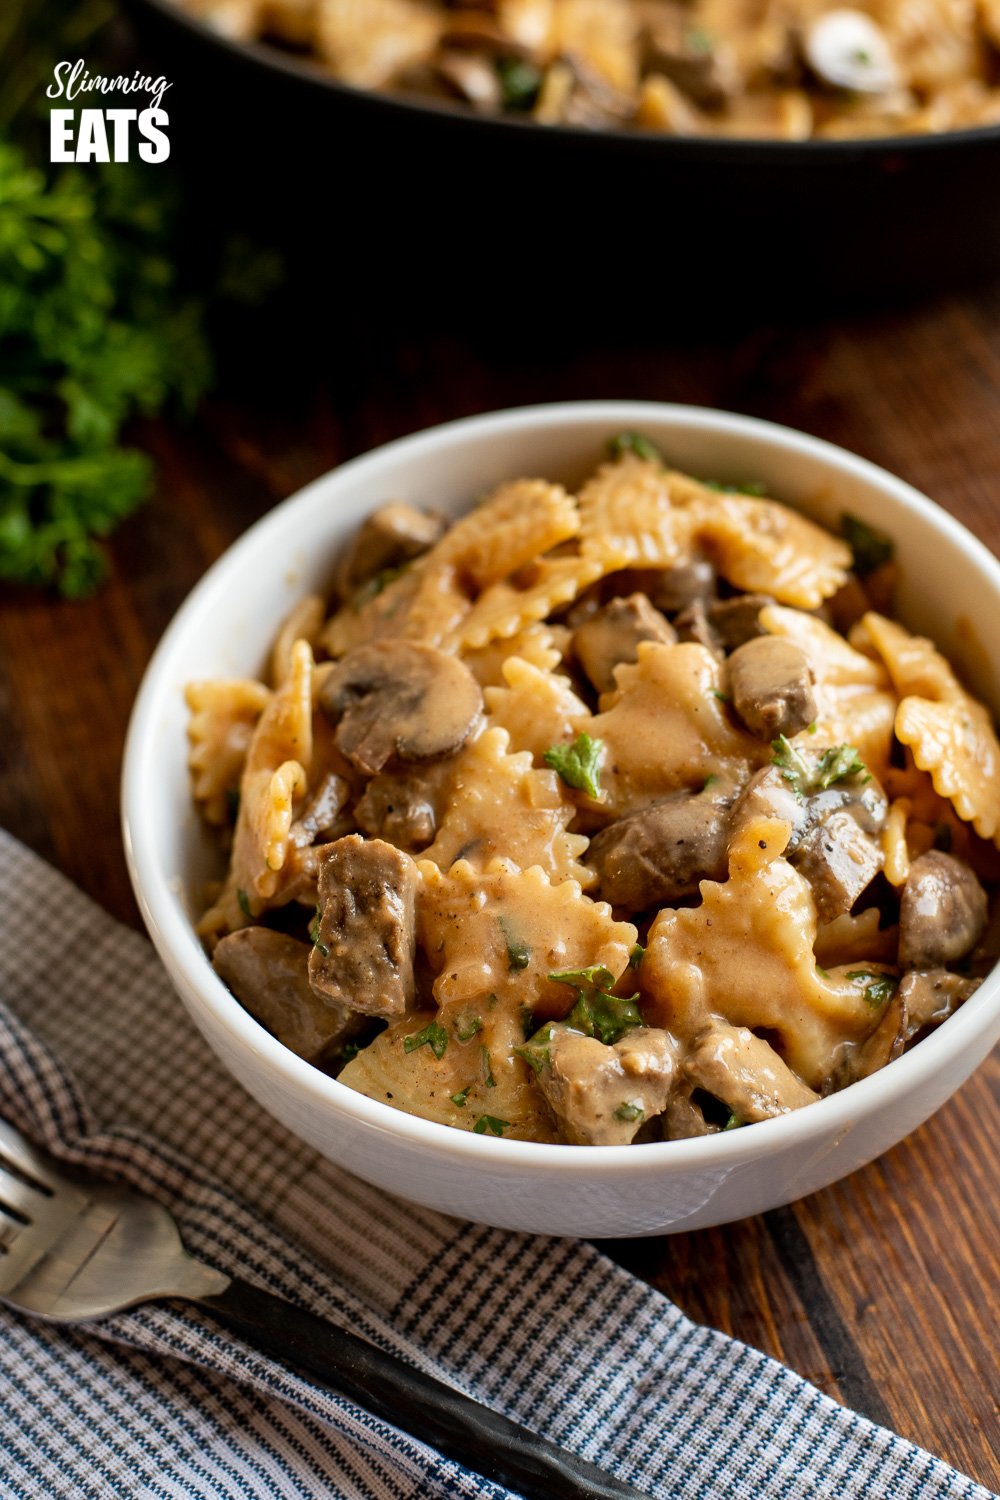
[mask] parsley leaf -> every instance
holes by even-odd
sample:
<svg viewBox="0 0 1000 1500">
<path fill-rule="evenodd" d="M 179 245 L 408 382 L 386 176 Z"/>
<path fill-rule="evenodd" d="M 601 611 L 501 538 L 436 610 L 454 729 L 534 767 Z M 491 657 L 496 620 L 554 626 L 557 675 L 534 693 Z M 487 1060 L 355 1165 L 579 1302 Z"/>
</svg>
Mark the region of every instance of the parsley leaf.
<svg viewBox="0 0 1000 1500">
<path fill-rule="evenodd" d="M 464 1016 L 455 1024 L 455 1036 L 460 1043 L 464 1043 L 472 1039 L 481 1031 L 483 1023 L 481 1017 L 477 1015 L 472 1017 Z"/>
<path fill-rule="evenodd" d="M 471 1085 L 459 1092 L 450 1096 L 451 1102 L 458 1108 L 464 1108 L 470 1091 Z"/>
<path fill-rule="evenodd" d="M 565 784 L 584 793 L 594 799 L 601 797 L 600 772 L 604 741 L 592 739 L 584 730 L 572 745 L 554 746 L 544 752 L 544 762 L 556 771 Z"/>
<path fill-rule="evenodd" d="M 637 970 L 640 966 L 646 950 L 644 946 L 637 942 L 631 949 L 629 960 L 629 967 L 633 970 Z"/>
<path fill-rule="evenodd" d="M 407 1036 L 404 1040 L 404 1051 L 408 1054 L 424 1045 L 429 1045 L 437 1059 L 442 1058 L 447 1048 L 448 1042 L 448 1034 L 444 1027 L 436 1022 L 431 1022 L 420 1031 Z"/>
<path fill-rule="evenodd" d="M 513 111 L 530 111 L 538 98 L 542 83 L 542 74 L 534 64 L 520 58 L 499 57 L 494 65 L 500 82 L 502 103 L 505 109 Z"/>
<path fill-rule="evenodd" d="M 247 891 L 243 887 L 238 887 L 236 893 L 239 906 L 245 916 L 252 919 L 253 915 L 250 905 Z"/>
<path fill-rule="evenodd" d="M 492 1070 L 489 1048 L 484 1045 L 480 1047 L 481 1066 L 481 1070 L 485 1086 L 489 1088 L 496 1088 L 496 1082 Z"/>
<path fill-rule="evenodd" d="M 321 907 L 317 904 L 314 916 L 309 925 L 308 932 L 314 946 L 324 958 L 329 957 L 330 949 L 320 938 Z"/>
<path fill-rule="evenodd" d="M 508 960 L 508 968 L 510 972 L 522 970 L 528 967 L 531 959 L 531 949 L 529 945 L 515 936 L 507 919 L 502 915 L 497 919 L 504 938 Z"/>
<path fill-rule="evenodd" d="M 800 799 L 826 789 L 837 782 L 865 773 L 867 768 L 855 747 L 845 744 L 829 748 L 813 763 L 782 734 L 772 744 L 773 762 Z"/>
<path fill-rule="evenodd" d="M 858 970 L 848 972 L 846 977 L 853 982 L 867 982 L 863 997 L 868 1004 L 875 1008 L 880 1008 L 891 1000 L 896 990 L 898 982 L 893 976 L 872 972 Z"/>
<path fill-rule="evenodd" d="M 617 460 L 627 453 L 633 454 L 641 459 L 662 464 L 664 456 L 652 441 L 640 433 L 632 431 L 624 431 L 611 438 L 608 444 L 609 455 Z"/>
<path fill-rule="evenodd" d="M 894 543 L 889 536 L 849 513 L 844 512 L 841 517 L 841 532 L 852 551 L 854 570 L 861 578 L 892 560 L 895 549 Z"/>
<path fill-rule="evenodd" d="M 728 494 L 740 494 L 755 498 L 766 497 L 767 491 L 766 485 L 758 481 L 730 484 L 712 480 L 701 480 L 702 485 L 708 489 L 716 492 Z"/>
<path fill-rule="evenodd" d="M 626 1031 L 644 1025 L 638 1007 L 638 994 L 628 997 L 619 997 L 609 993 L 609 986 L 615 982 L 612 975 L 606 968 L 594 966 L 583 970 L 554 972 L 549 975 L 550 980 L 568 984 L 577 990 L 577 1001 L 565 1019 L 566 1026 L 588 1036 L 595 1037 L 606 1045 L 614 1045 Z"/>
<path fill-rule="evenodd" d="M 490 1115 L 486 1114 L 477 1117 L 473 1127 L 473 1133 L 484 1134 L 488 1131 L 497 1137 L 502 1137 L 505 1129 L 509 1128 L 510 1122 Z"/>
<path fill-rule="evenodd" d="M 633 1102 L 624 1102 L 613 1111 L 618 1120 L 629 1123 L 643 1120 L 645 1116 L 644 1108 Z"/>
<path fill-rule="evenodd" d="M 551 1044 L 555 1023 L 547 1023 L 526 1041 L 525 1045 L 514 1049 L 515 1054 L 523 1058 L 537 1076 L 551 1063 Z"/>
<path fill-rule="evenodd" d="M 731 1112 L 721 1129 L 725 1132 L 734 1129 L 743 1127 L 747 1122 L 740 1117 L 735 1112 Z"/>
</svg>

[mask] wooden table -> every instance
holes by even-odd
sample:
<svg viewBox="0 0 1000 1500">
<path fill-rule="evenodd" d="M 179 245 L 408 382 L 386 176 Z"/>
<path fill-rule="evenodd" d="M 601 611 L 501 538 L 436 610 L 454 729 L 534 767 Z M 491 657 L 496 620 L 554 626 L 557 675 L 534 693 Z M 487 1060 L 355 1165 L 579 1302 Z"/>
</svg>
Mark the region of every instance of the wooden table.
<svg viewBox="0 0 1000 1500">
<path fill-rule="evenodd" d="M 256 517 L 307 480 L 360 451 L 438 420 L 509 405 L 565 398 L 617 396 L 685 401 L 740 410 L 797 426 L 852 449 L 903 476 L 953 512 L 993 549 L 1000 551 L 1000 284 L 907 311 L 789 329 L 771 325 L 716 341 L 637 344 L 635 323 L 585 350 L 533 329 L 531 339 L 483 350 L 454 335 L 396 339 L 343 350 L 340 362 L 307 390 L 215 399 L 190 427 L 151 423 L 140 435 L 161 466 L 156 500 L 126 525 L 114 543 L 115 574 L 95 599 L 74 605 L 22 594 L 0 599 L 0 714 L 6 755 L 0 776 L 0 823 L 52 861 L 121 920 L 140 925 L 123 861 L 118 821 L 118 780 L 127 714 L 146 662 L 167 621 L 206 566 Z M 931 1450 L 991 1488 L 1000 1489 L 1000 1366 L 997 1331 L 1000 1224 L 1000 1057 L 994 1055 L 943 1110 L 901 1145 L 855 1176 L 791 1207 L 730 1227 L 613 1247 L 616 1253 L 693 1315 L 776 1356 L 840 1400 Z M 39 913 L 44 930 L 59 914 Z"/>
</svg>

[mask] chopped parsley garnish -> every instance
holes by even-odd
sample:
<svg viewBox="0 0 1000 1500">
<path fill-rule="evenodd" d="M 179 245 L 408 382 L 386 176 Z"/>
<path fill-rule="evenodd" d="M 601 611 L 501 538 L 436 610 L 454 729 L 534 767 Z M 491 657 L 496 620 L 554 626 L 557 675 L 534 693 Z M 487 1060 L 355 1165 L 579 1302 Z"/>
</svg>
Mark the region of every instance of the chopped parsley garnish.
<svg viewBox="0 0 1000 1500">
<path fill-rule="evenodd" d="M 420 1031 L 407 1036 L 404 1040 L 404 1051 L 408 1054 L 424 1045 L 429 1045 L 437 1059 L 442 1058 L 448 1045 L 448 1034 L 444 1027 L 436 1022 L 431 1022 Z"/>
<path fill-rule="evenodd" d="M 481 1030 L 483 1024 L 481 1016 L 464 1016 L 455 1024 L 455 1037 L 461 1044 L 473 1039 Z"/>
<path fill-rule="evenodd" d="M 719 701 L 725 704 L 730 704 L 732 700 L 730 696 L 719 690 L 713 688 L 713 696 Z"/>
<path fill-rule="evenodd" d="M 241 887 L 236 892 L 239 906 L 244 915 L 251 919 L 253 914 L 250 907 L 247 891 Z"/>
<path fill-rule="evenodd" d="M 849 513 L 845 512 L 841 517 L 841 532 L 852 552 L 854 570 L 861 578 L 892 560 L 895 550 L 894 543 L 889 536 Z"/>
<path fill-rule="evenodd" d="M 555 770 L 565 784 L 582 792 L 594 799 L 599 799 L 601 792 L 600 782 L 601 760 L 603 753 L 603 741 L 592 739 L 584 730 L 572 745 L 554 746 L 545 751 L 543 758 L 546 764 Z"/>
<path fill-rule="evenodd" d="M 349 1041 L 344 1046 L 341 1052 L 341 1058 L 344 1063 L 352 1060 L 368 1045 L 367 1041 L 363 1042 Z"/>
<path fill-rule="evenodd" d="M 847 978 L 854 982 L 866 983 L 864 997 L 867 1003 L 873 1007 L 882 1007 L 892 999 L 898 982 L 894 977 L 878 973 L 858 970 L 847 972 Z"/>
<path fill-rule="evenodd" d="M 484 1083 L 487 1088 L 492 1088 L 496 1087 L 496 1082 L 492 1070 L 489 1050 L 485 1045 L 480 1048 L 481 1063 L 481 1067 Z"/>
<path fill-rule="evenodd" d="M 464 1108 L 470 1091 L 471 1085 L 461 1091 L 450 1096 L 451 1102 L 458 1108 Z"/>
<path fill-rule="evenodd" d="M 532 1069 L 537 1076 L 551 1063 L 550 1046 L 555 1024 L 550 1022 L 545 1025 L 526 1041 L 525 1045 L 514 1050 Z"/>
<path fill-rule="evenodd" d="M 486 1114 L 477 1117 L 473 1127 L 473 1133 L 484 1134 L 488 1131 L 497 1137 L 502 1137 L 505 1129 L 509 1128 L 510 1122 L 490 1115 Z"/>
<path fill-rule="evenodd" d="M 531 959 L 531 947 L 514 934 L 507 919 L 501 915 L 498 919 L 499 925 L 504 938 L 508 960 L 508 968 L 510 972 L 522 970 L 528 967 Z"/>
<path fill-rule="evenodd" d="M 577 1001 L 565 1019 L 566 1026 L 587 1036 L 595 1037 L 606 1045 L 614 1045 L 628 1030 L 644 1025 L 638 1009 L 638 994 L 627 997 L 618 997 L 608 991 L 614 980 L 613 975 L 605 968 L 596 966 L 577 971 L 560 971 L 549 974 L 551 980 L 572 986 L 577 992 Z"/>
<path fill-rule="evenodd" d="M 711 32 L 701 26 L 688 26 L 684 32 L 684 44 L 689 51 L 703 56 L 711 54 L 714 48 L 714 40 Z"/>
<path fill-rule="evenodd" d="M 640 966 L 646 950 L 644 946 L 638 942 L 632 947 L 629 958 L 629 967 L 633 970 L 637 970 Z"/>
<path fill-rule="evenodd" d="M 525 60 L 509 57 L 501 57 L 496 60 L 496 71 L 500 82 L 502 102 L 504 109 L 515 111 L 527 111 L 532 109 L 537 100 L 542 84 L 542 74 L 536 66 Z"/>
<path fill-rule="evenodd" d="M 828 788 L 838 782 L 867 772 L 867 768 L 855 747 L 845 744 L 828 748 L 813 765 L 783 734 L 772 742 L 773 762 L 800 799 Z"/>
<path fill-rule="evenodd" d="M 378 596 L 405 571 L 406 565 L 386 567 L 375 574 L 356 590 L 351 599 L 351 606 L 353 610 L 358 611 L 367 603 Z"/>
<path fill-rule="evenodd" d="M 617 459 L 628 453 L 650 462 L 663 463 L 663 455 L 653 442 L 642 434 L 632 431 L 624 431 L 609 440 L 608 447 L 611 457 Z"/>
<path fill-rule="evenodd" d="M 645 1116 L 644 1108 L 633 1102 L 624 1102 L 613 1111 L 618 1120 L 629 1123 L 643 1120 Z"/>
<path fill-rule="evenodd" d="M 734 1112 L 731 1112 L 728 1117 L 722 1128 L 724 1132 L 744 1126 L 747 1122 L 745 1121 Z"/>
<path fill-rule="evenodd" d="M 321 907 L 317 905 L 314 915 L 309 925 L 308 932 L 313 945 L 321 954 L 324 958 L 329 957 L 330 949 L 320 938 Z"/>
<path fill-rule="evenodd" d="M 531 1037 L 535 1029 L 535 1022 L 534 1015 L 530 1007 L 526 1002 L 522 1002 L 519 1007 L 519 1016 L 522 1028 L 523 1035 L 526 1040 Z"/>
</svg>

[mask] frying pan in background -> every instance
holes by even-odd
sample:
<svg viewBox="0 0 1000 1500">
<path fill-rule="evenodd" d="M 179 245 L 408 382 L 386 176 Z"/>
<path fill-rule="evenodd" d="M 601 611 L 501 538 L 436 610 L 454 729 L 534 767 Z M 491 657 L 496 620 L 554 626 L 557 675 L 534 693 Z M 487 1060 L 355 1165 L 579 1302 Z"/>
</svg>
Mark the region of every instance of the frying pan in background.
<svg viewBox="0 0 1000 1500">
<path fill-rule="evenodd" d="M 365 93 L 340 84 L 308 61 L 269 47 L 227 41 L 165 0 L 128 0 L 150 65 L 175 83 L 168 96 L 175 156 L 203 213 L 226 216 L 284 245 L 316 295 L 339 295 L 388 317 L 423 304 L 443 320 L 586 319 L 595 327 L 628 318 L 668 326 L 836 307 L 850 311 L 946 288 L 1000 271 L 1000 127 L 891 139 L 789 143 L 684 138 L 539 126 L 519 119 L 482 117 L 446 104 Z"/>
</svg>

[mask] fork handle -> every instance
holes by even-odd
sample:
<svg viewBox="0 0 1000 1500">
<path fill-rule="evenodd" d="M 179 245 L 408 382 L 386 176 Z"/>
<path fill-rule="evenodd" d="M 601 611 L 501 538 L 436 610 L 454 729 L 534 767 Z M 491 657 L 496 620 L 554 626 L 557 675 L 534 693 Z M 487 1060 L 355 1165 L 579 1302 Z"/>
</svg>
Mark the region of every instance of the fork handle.
<svg viewBox="0 0 1000 1500">
<path fill-rule="evenodd" d="M 489 1479 L 503 1484 L 531 1500 L 646 1500 L 639 1491 L 517 1423 L 452 1389 L 396 1356 L 343 1329 L 248 1282 L 234 1278 L 220 1294 L 191 1298 L 253 1345 L 282 1360 L 301 1366 L 348 1398 Z"/>
</svg>

